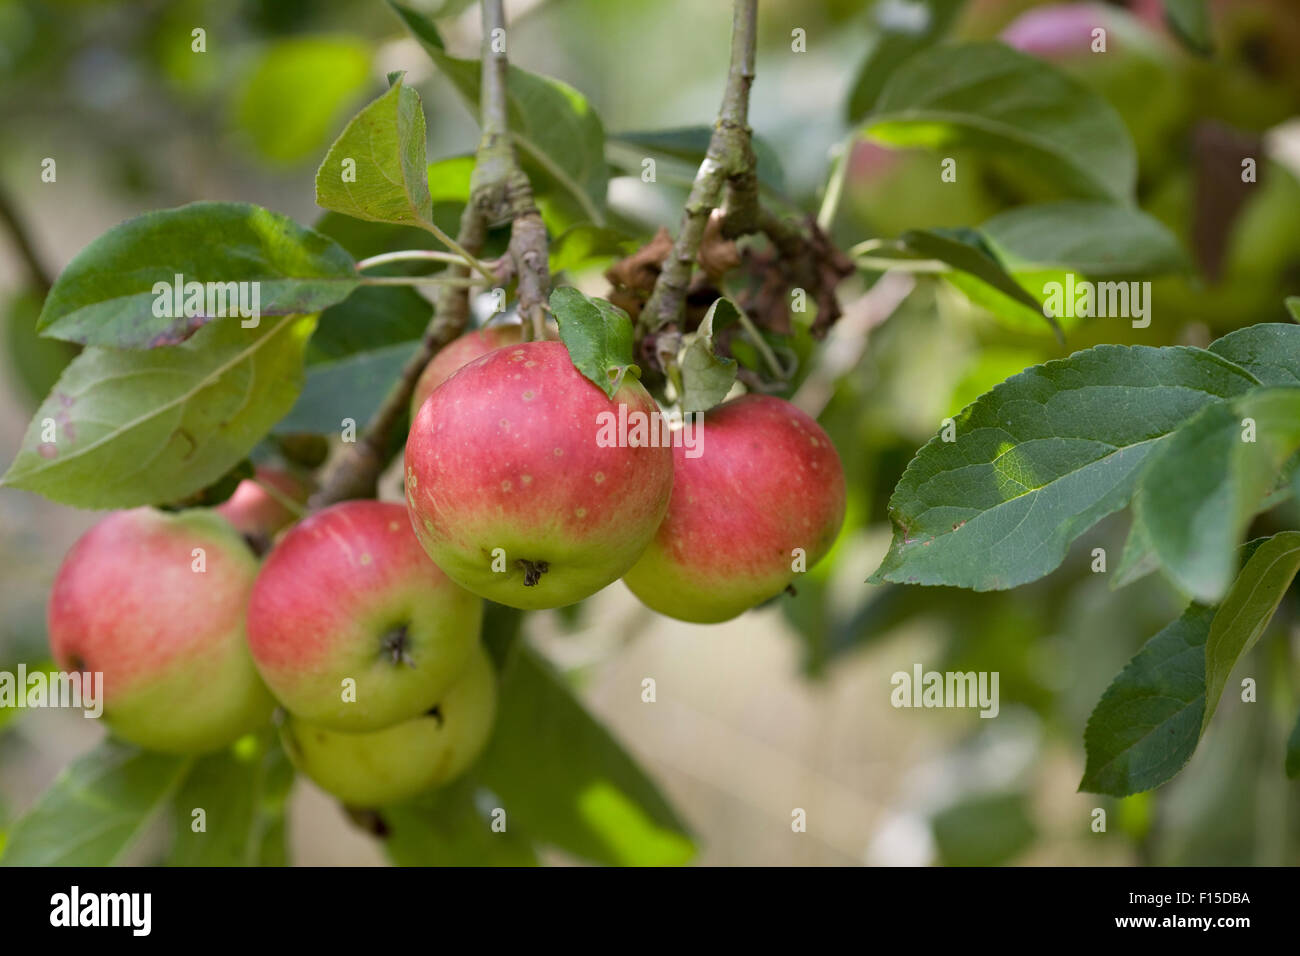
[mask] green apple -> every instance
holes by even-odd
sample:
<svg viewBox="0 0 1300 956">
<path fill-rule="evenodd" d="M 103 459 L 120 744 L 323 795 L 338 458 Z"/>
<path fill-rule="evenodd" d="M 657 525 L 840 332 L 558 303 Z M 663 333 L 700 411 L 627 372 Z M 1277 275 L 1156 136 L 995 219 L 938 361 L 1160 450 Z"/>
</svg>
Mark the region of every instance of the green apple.
<svg viewBox="0 0 1300 956">
<path fill-rule="evenodd" d="M 318 785 L 351 806 L 376 806 L 397 802 L 430 788 L 443 784 L 462 774 L 484 748 L 490 735 L 496 708 L 496 686 L 492 662 L 481 645 L 475 647 L 468 667 L 428 713 L 372 733 L 338 733 L 289 715 L 282 727 L 282 740 L 292 762 Z"/>
</svg>

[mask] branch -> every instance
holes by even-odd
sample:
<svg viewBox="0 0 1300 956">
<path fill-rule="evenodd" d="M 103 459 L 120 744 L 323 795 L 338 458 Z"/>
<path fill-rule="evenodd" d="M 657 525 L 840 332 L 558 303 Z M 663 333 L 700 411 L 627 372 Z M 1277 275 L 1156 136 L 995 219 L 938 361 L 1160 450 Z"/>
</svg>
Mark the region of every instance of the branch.
<svg viewBox="0 0 1300 956">
<path fill-rule="evenodd" d="M 33 286 L 42 300 L 47 296 L 52 286 L 52 280 L 42 264 L 24 224 L 5 191 L 0 188 L 0 223 L 3 223 L 11 234 L 20 257 L 28 269 Z"/>
<path fill-rule="evenodd" d="M 530 182 L 519 166 L 508 128 L 507 91 L 508 63 L 504 49 L 494 52 L 494 31 L 505 29 L 502 0 L 483 0 L 481 111 L 482 132 L 471 181 L 471 196 L 462 214 L 456 245 L 469 252 L 471 262 L 483 250 L 488 227 L 511 220 L 513 229 L 502 273 L 518 277 L 518 307 L 521 315 L 531 320 L 535 338 L 542 338 L 549 279 L 546 231 L 535 205 Z M 379 477 L 388 463 L 394 431 L 405 415 L 418 379 L 435 354 L 463 332 L 469 317 L 469 288 L 469 265 L 457 263 L 444 270 L 434 313 L 416 353 L 412 356 L 357 442 L 349 446 L 329 470 L 318 493 L 312 497 L 308 505 L 315 510 L 338 501 L 375 496 Z"/>
<path fill-rule="evenodd" d="M 757 190 L 756 165 L 747 118 L 750 91 L 755 75 L 757 20 L 757 0 L 735 0 L 729 69 L 723 99 L 705 157 L 699 169 L 687 201 L 679 233 L 638 322 L 641 332 L 657 332 L 681 321 L 687 291 L 700 246 L 711 212 L 718 206 L 725 185 L 728 222 L 723 232 L 730 237 L 752 231 L 757 227 Z"/>
</svg>

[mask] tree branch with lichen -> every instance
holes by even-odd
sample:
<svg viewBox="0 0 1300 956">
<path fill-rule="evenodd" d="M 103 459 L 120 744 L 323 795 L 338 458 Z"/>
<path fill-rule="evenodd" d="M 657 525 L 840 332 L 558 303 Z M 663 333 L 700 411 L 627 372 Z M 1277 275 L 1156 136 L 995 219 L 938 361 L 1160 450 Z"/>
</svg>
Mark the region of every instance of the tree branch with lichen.
<svg viewBox="0 0 1300 956">
<path fill-rule="evenodd" d="M 493 51 L 494 31 L 505 29 L 502 0 L 484 0 L 480 106 L 482 134 L 477 150 L 469 200 L 463 212 L 456 244 L 476 257 L 482 250 L 489 227 L 508 221 L 513 224 L 506 260 L 500 264 L 496 278 L 504 282 L 516 277 L 519 313 L 531 326 L 535 338 L 542 338 L 549 283 L 549 268 L 546 233 L 526 175 L 519 166 L 508 128 L 507 93 L 508 63 L 505 53 Z M 470 269 L 465 263 L 452 263 L 443 272 L 433 315 L 419 345 L 356 443 L 349 446 L 329 468 L 319 490 L 308 502 L 313 510 L 351 498 L 373 497 L 393 444 L 393 432 L 405 415 L 419 377 L 436 354 L 465 330 L 469 316 Z"/>
<path fill-rule="evenodd" d="M 719 207 L 725 193 L 727 224 L 725 231 L 729 237 L 754 231 L 758 221 L 758 206 L 756 164 L 748 121 L 749 96 L 755 75 L 757 24 L 757 0 L 735 0 L 728 74 L 723 99 L 706 152 L 687 199 L 679 233 L 638 321 L 640 334 L 663 332 L 680 323 L 687 293 L 701 243 L 712 211 Z"/>
</svg>

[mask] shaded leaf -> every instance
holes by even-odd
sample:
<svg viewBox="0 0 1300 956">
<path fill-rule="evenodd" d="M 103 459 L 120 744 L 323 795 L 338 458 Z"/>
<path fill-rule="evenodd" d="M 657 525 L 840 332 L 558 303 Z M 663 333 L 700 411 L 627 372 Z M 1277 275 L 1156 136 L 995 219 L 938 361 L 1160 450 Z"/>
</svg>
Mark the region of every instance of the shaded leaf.
<svg viewBox="0 0 1300 956">
<path fill-rule="evenodd" d="M 1141 474 L 1134 500 L 1135 523 L 1166 574 L 1182 591 L 1203 604 L 1219 603 L 1237 572 L 1237 547 L 1251 518 L 1259 511 L 1267 495 L 1276 485 L 1283 465 L 1300 446 L 1300 387 L 1259 388 L 1232 400 L 1205 408 L 1183 424 L 1152 454 Z M 1254 440 L 1246 441 L 1245 421 L 1254 422 Z"/>
<path fill-rule="evenodd" d="M 658 130 L 634 130 L 609 135 L 609 142 L 633 149 L 672 157 L 698 166 L 704 159 L 709 146 L 713 130 L 712 126 L 702 125 Z M 778 193 L 785 189 L 785 175 L 778 154 L 764 138 L 754 135 L 750 139 L 757 163 L 756 172 L 761 184 Z M 640 163 L 628 170 L 640 174 Z"/>
<path fill-rule="evenodd" d="M 1202 407 L 1244 392 L 1256 384 L 1247 373 L 1210 352 L 1184 347 L 1155 348 L 1104 345 L 1028 369 L 987 393 L 955 417 L 955 442 L 936 435 L 912 460 L 891 497 L 889 509 L 895 528 L 890 550 L 870 581 L 952 585 L 983 590 L 1011 588 L 1045 575 L 1061 563 L 1071 542 L 1105 515 L 1125 507 L 1133 493 L 1140 468 L 1165 437 Z"/>
<path fill-rule="evenodd" d="M 408 340 L 368 351 L 358 352 L 333 361 L 322 361 L 308 367 L 302 391 L 292 409 L 273 427 L 276 434 L 305 432 L 322 434 L 339 432 L 345 419 L 353 419 L 359 432 L 379 408 L 404 366 L 419 346 L 419 341 Z"/>
<path fill-rule="evenodd" d="M 864 134 L 886 145 L 935 149 L 967 146 L 1014 159 L 1068 193 L 1084 197 L 1128 201 L 1133 197 L 1137 168 L 1134 146 L 1120 116 L 1102 97 L 1077 80 L 1038 59 L 993 41 L 931 47 L 911 58 L 893 73 L 864 127 Z"/>
<path fill-rule="evenodd" d="M 217 317 L 236 314 L 238 289 L 225 284 L 255 282 L 261 318 L 312 313 L 344 299 L 359 285 L 354 260 L 337 243 L 278 214 L 248 203 L 196 202 L 179 208 L 147 213 L 119 224 L 88 244 L 58 277 L 41 313 L 37 327 L 47 336 L 85 344 L 144 349 L 179 343 Z M 184 315 L 190 309 L 184 298 L 179 309 L 171 291 L 179 275 L 184 283 L 222 283 L 212 290 L 211 310 L 206 294 L 199 315 Z M 157 283 L 167 286 L 168 293 L 154 292 Z"/>
<path fill-rule="evenodd" d="M 11 827 L 0 866 L 105 866 L 118 863 L 184 780 L 193 763 L 193 758 L 156 754 L 110 739 L 66 767 L 33 807 Z"/>
<path fill-rule="evenodd" d="M 238 318 L 214 321 L 180 345 L 141 351 L 88 348 L 69 365 L 29 426 L 19 454 L 0 484 L 38 492 L 55 501 L 83 508 L 124 508 L 177 500 L 208 486 L 244 457 L 292 405 L 302 387 L 303 350 L 316 318 L 289 316 L 262 321 L 257 329 L 243 329 Z M 46 418 L 55 423 L 55 442 L 46 442 Z"/>
<path fill-rule="evenodd" d="M 1209 350 L 1244 368 L 1264 385 L 1300 385 L 1300 326 L 1281 323 L 1261 323 L 1231 332 L 1211 344 Z"/>
<path fill-rule="evenodd" d="M 1191 50 L 1202 55 L 1208 55 L 1213 52 L 1213 42 L 1211 32 L 1211 20 L 1207 0 L 1164 0 L 1165 19 L 1176 36 Z"/>
<path fill-rule="evenodd" d="M 493 832 L 491 814 L 497 804 L 493 795 L 477 786 L 472 779 L 463 778 L 445 787 L 432 791 L 405 803 L 383 809 L 383 818 L 389 831 L 384 843 L 385 852 L 394 863 L 401 866 L 531 866 L 537 863 L 534 851 L 516 823 L 508 818 L 505 832 Z"/>
<path fill-rule="evenodd" d="M 938 813 L 930 821 L 941 864 L 947 866 L 994 866 L 1006 863 L 1028 848 L 1036 838 L 1036 829 L 1031 819 L 1029 801 L 1022 793 L 981 795 L 965 800 Z"/>
<path fill-rule="evenodd" d="M 926 0 L 920 3 L 908 4 L 876 3 L 871 9 L 872 25 L 867 52 L 850 89 L 847 107 L 847 119 L 851 122 L 859 120 L 874 107 L 887 82 L 907 59 L 941 39 L 965 4 L 965 0 Z"/>
<path fill-rule="evenodd" d="M 496 732 L 477 770 L 483 783 L 499 796 L 508 817 L 539 843 L 553 845 L 583 859 L 613 865 L 659 865 L 686 863 L 694 853 L 692 838 L 656 786 L 601 724 L 582 707 L 557 673 L 524 642 L 514 642 L 503 676 Z"/>
</svg>

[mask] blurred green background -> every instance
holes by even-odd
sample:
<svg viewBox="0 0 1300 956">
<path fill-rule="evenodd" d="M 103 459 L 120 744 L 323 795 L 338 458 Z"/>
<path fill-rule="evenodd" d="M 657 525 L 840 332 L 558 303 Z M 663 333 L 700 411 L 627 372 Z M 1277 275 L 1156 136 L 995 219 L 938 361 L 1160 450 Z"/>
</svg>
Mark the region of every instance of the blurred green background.
<svg viewBox="0 0 1300 956">
<path fill-rule="evenodd" d="M 1245 324 L 1287 320 L 1282 298 L 1300 293 L 1300 5 L 1290 0 L 1213 2 L 1214 55 L 1190 53 L 1163 23 L 1159 3 L 1063 4 L 970 0 L 952 22 L 952 38 L 1004 38 L 1063 67 L 1106 97 L 1121 112 L 1140 153 L 1139 204 L 1179 236 L 1195 269 L 1155 283 L 1151 328 L 1099 318 L 1070 329 L 1066 346 L 1001 302 L 982 309 L 941 278 L 859 274 L 840 287 L 846 314 L 794 397 L 831 431 L 849 475 L 850 515 L 835 552 L 801 583 L 798 594 L 721 627 L 694 627 L 651 616 L 617 584 L 571 612 L 530 614 L 526 630 L 659 782 L 702 839 L 701 862 L 720 864 L 1275 864 L 1300 862 L 1300 789 L 1282 775 L 1282 752 L 1300 700 L 1300 609 L 1292 596 L 1241 672 L 1260 683 L 1260 703 L 1243 704 L 1229 693 L 1190 767 L 1160 791 L 1119 800 L 1078 793 L 1085 721 L 1103 689 L 1145 640 L 1179 612 L 1178 597 L 1153 575 L 1118 591 L 1088 569 L 1093 547 L 1118 558 L 1128 517 L 1109 518 L 1078 542 L 1064 566 L 1041 582 L 1005 594 L 863 585 L 888 545 L 887 498 L 908 460 L 944 418 L 1021 368 L 1101 341 L 1199 345 Z M 70 355 L 66 345 L 33 336 L 43 286 L 94 236 L 134 213 L 202 199 L 249 200 L 313 224 L 313 172 L 351 112 L 386 89 L 385 73 L 402 68 L 425 99 L 431 160 L 468 154 L 478 140 L 474 119 L 379 0 L 184 0 L 133 2 L 0 0 L 0 445 L 15 452 L 30 414 Z M 835 156 L 847 165 L 833 236 L 841 247 L 919 227 L 972 225 L 1035 196 L 997 161 L 963 156 L 960 182 L 939 188 L 935 155 L 851 142 L 864 92 L 860 71 L 898 0 L 762 0 L 759 61 L 750 122 L 775 155 L 788 208 L 817 212 Z M 609 134 L 711 123 L 725 76 L 730 5 L 689 0 L 554 0 L 508 4 L 511 62 L 566 81 L 587 96 Z M 0 489 L 0 668 L 45 657 L 44 600 L 61 555 L 96 516 Z M 98 732 L 73 713 L 0 711 L 0 832 Z M 917 662 L 928 670 L 999 671 L 1002 713 L 990 721 L 969 710 L 894 710 L 889 676 Z M 379 863 L 380 851 L 323 795 L 300 780 L 290 837 L 296 862 Z M 664 162 L 656 184 L 616 174 L 608 195 L 615 224 L 642 238 L 676 222 L 693 169 Z M 452 0 L 414 5 L 436 16 L 452 52 L 477 55 L 477 8 Z M 1214 170 L 1242 151 L 1259 157 L 1259 183 L 1237 190 Z M 1261 517 L 1255 534 L 1298 525 L 1291 504 Z M 1078 23 L 1108 25 L 1109 52 L 1093 55 Z M 573 277 L 601 295 L 600 262 Z M 641 680 L 656 679 L 658 703 L 641 704 Z M 808 833 L 791 833 L 792 809 L 807 810 Z M 191 51 L 193 29 L 205 30 L 206 53 Z M 790 49 L 794 29 L 806 31 L 806 53 Z M 46 157 L 56 160 L 57 181 L 40 179 Z M 1097 807 L 1107 811 L 1106 833 L 1091 830 Z M 553 209 L 551 225 L 575 223 L 569 210 Z"/>
</svg>

